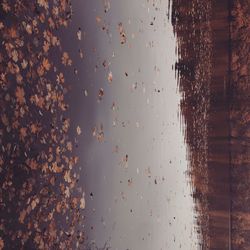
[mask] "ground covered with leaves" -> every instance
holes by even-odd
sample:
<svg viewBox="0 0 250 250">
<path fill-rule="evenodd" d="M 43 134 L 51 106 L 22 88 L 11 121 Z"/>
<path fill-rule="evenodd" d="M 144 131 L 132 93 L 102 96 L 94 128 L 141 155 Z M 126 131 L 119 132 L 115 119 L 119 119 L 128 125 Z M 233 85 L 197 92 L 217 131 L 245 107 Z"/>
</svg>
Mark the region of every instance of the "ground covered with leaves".
<svg viewBox="0 0 250 250">
<path fill-rule="evenodd" d="M 68 105 L 65 101 L 65 97 L 69 91 L 70 87 L 64 73 L 73 63 L 68 52 L 61 46 L 59 31 L 68 27 L 72 12 L 70 2 L 66 0 L 39 0 L 35 1 L 21 0 L 2 0 L 0 6 L 0 34 L 1 38 L 0 51 L 0 144 L 0 249 L 72 249 L 81 248 L 84 238 L 84 234 L 80 227 L 83 218 L 82 211 L 85 207 L 84 191 L 78 183 L 79 176 L 78 169 L 78 157 L 73 153 L 74 138 L 81 135 L 81 127 L 71 128 L 71 122 L 67 114 Z"/>
</svg>

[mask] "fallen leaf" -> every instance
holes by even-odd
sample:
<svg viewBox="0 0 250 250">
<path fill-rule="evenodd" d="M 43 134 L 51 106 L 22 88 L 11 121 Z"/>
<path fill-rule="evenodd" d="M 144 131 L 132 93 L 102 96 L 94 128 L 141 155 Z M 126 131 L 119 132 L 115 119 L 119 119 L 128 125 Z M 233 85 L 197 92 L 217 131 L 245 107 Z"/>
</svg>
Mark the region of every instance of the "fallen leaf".
<svg viewBox="0 0 250 250">
<path fill-rule="evenodd" d="M 67 142 L 66 147 L 69 151 L 72 151 L 73 147 L 71 142 Z"/>
<path fill-rule="evenodd" d="M 5 0 L 2 4 L 2 7 L 5 12 L 9 12 L 11 9 L 9 5 Z"/>
<path fill-rule="evenodd" d="M 96 22 L 99 23 L 101 22 L 101 18 L 98 16 L 96 16 Z"/>
<path fill-rule="evenodd" d="M 24 140 L 24 139 L 27 135 L 27 128 L 23 127 L 20 129 L 20 138 L 23 142 Z"/>
<path fill-rule="evenodd" d="M 83 196 L 80 200 L 80 207 L 81 209 L 85 209 L 85 199 L 84 194 Z"/>
<path fill-rule="evenodd" d="M 72 61 L 69 57 L 68 53 L 67 52 L 63 52 L 62 59 L 61 57 L 62 61 L 62 64 L 66 66 L 68 66 L 66 65 L 70 66 L 72 65 Z"/>
<path fill-rule="evenodd" d="M 31 132 L 34 134 L 36 134 L 39 130 L 38 126 L 35 124 L 31 124 Z"/>
<path fill-rule="evenodd" d="M 80 126 L 79 127 L 78 125 L 76 130 L 78 135 L 80 135 L 82 132 Z"/>
<path fill-rule="evenodd" d="M 59 167 L 55 161 L 54 163 L 53 161 L 52 166 L 51 168 L 54 173 L 61 173 L 62 172 L 62 168 Z"/>
<path fill-rule="evenodd" d="M 108 76 L 108 80 L 110 84 L 111 83 L 113 79 L 113 75 L 112 72 L 109 72 Z"/>
<path fill-rule="evenodd" d="M 40 7 L 45 7 L 43 8 L 47 9 L 49 8 L 48 1 L 47 0 L 37 0 L 38 3 Z"/>
<path fill-rule="evenodd" d="M 30 162 L 30 167 L 32 170 L 36 170 L 38 166 L 38 164 L 33 158 Z"/>
<path fill-rule="evenodd" d="M 78 40 L 81 40 L 82 38 L 82 33 L 80 27 L 77 32 L 77 36 Z"/>
<path fill-rule="evenodd" d="M 64 175 L 64 180 L 69 183 L 73 182 L 72 181 L 70 174 L 70 171 L 66 171 Z"/>
<path fill-rule="evenodd" d="M 25 101 L 25 96 L 24 98 L 25 94 L 23 88 L 22 88 L 18 86 L 16 90 L 16 94 L 15 92 L 17 100 L 19 103 L 19 104 L 23 104 Z"/>
<path fill-rule="evenodd" d="M 58 76 L 57 74 L 57 79 L 56 80 L 58 84 L 60 83 L 64 83 L 65 81 L 63 73 L 60 72 Z"/>
<path fill-rule="evenodd" d="M 49 71 L 51 66 L 47 58 L 44 58 L 42 64 L 44 68 L 48 71 Z"/>
<path fill-rule="evenodd" d="M 21 64 L 22 68 L 25 69 L 26 69 L 26 68 L 28 64 L 28 63 L 24 58 Z"/>
<path fill-rule="evenodd" d="M 101 100 L 104 95 L 104 91 L 103 88 L 100 88 L 98 94 L 99 100 Z"/>
<path fill-rule="evenodd" d="M 25 30 L 26 28 L 26 30 L 28 34 L 32 34 L 32 26 L 29 24 L 27 24 Z"/>
<path fill-rule="evenodd" d="M 125 44 L 127 40 L 124 28 L 123 29 L 123 24 L 121 23 L 118 24 L 118 29 L 120 36 L 120 42 L 121 44 Z"/>
<path fill-rule="evenodd" d="M 36 198 L 32 200 L 31 205 L 32 210 L 34 210 L 38 203 L 39 203 L 39 199 L 37 198 Z"/>
<path fill-rule="evenodd" d="M 49 51 L 50 45 L 49 43 L 45 41 L 43 47 L 44 52 L 47 53 Z"/>
<path fill-rule="evenodd" d="M 13 50 L 11 54 L 12 54 L 12 60 L 15 62 L 19 61 L 18 60 L 18 54 L 17 50 Z"/>
<path fill-rule="evenodd" d="M 22 225 L 23 224 L 26 216 L 26 210 L 22 210 L 20 213 L 19 217 L 19 221 Z"/>
</svg>

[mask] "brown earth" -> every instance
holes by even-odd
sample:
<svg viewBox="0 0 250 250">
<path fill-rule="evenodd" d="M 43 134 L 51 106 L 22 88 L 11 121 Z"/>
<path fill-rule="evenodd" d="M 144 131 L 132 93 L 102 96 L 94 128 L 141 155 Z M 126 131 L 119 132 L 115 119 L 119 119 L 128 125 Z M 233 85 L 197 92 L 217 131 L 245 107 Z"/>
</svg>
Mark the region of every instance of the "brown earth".
<svg viewBox="0 0 250 250">
<path fill-rule="evenodd" d="M 180 90 L 183 95 L 181 107 L 184 122 L 186 126 L 186 138 L 189 153 L 191 182 L 194 190 L 194 198 L 196 202 L 197 214 L 197 223 L 200 234 L 202 249 L 250 249 L 250 228 L 249 223 L 250 213 L 250 183 L 249 179 L 250 173 L 249 140 L 250 102 L 249 74 L 250 24 L 249 26 L 250 1 L 245 0 L 229 1 L 179 1 L 173 3 L 173 21 L 178 42 L 179 62 L 176 69 L 179 73 L 179 80 Z"/>
</svg>

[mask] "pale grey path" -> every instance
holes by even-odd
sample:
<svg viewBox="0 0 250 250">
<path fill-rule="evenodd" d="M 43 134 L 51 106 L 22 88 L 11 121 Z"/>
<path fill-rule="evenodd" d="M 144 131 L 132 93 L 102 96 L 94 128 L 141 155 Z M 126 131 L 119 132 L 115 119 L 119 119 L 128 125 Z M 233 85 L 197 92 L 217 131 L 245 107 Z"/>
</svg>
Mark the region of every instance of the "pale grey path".
<svg viewBox="0 0 250 250">
<path fill-rule="evenodd" d="M 78 118 L 76 122 L 82 127 L 84 142 L 79 143 L 78 153 L 81 157 L 81 162 L 83 167 L 82 180 L 86 189 L 86 230 L 89 241 L 94 240 L 100 248 L 108 240 L 112 250 L 154 250 L 197 249 L 197 236 L 194 230 L 194 220 L 193 203 L 190 193 L 190 188 L 186 174 L 187 169 L 186 150 L 179 115 L 179 108 L 180 96 L 177 89 L 177 82 L 172 66 L 176 62 L 175 48 L 176 44 L 171 25 L 167 19 L 168 1 L 124 0 L 116 0 L 110 1 L 110 9 L 105 15 L 102 1 L 92 0 L 73 0 L 74 9 L 73 26 L 75 30 L 79 27 L 86 33 L 83 40 L 79 42 L 85 53 L 85 58 L 78 71 L 77 90 L 74 95 L 76 105 L 73 110 Z M 98 142 L 91 134 L 91 128 L 102 123 L 104 130 L 104 142 Z M 120 22 L 122 23 L 127 37 L 127 42 L 121 46 L 118 28 Z M 110 31 L 103 31 L 96 21 L 96 17 L 100 17 L 102 24 L 103 20 Z M 98 104 L 97 100 L 98 88 L 104 88 L 104 97 Z M 107 75 L 110 70 L 113 75 L 112 85 L 108 83 Z M 102 63 L 105 59 L 109 64 L 109 69 L 104 69 Z M 85 88 L 88 92 L 88 96 L 83 95 Z M 128 155 L 128 162 L 121 161 Z M 69 34 L 68 43 L 72 38 L 73 34 Z M 113 151 L 118 145 L 118 153 Z M 115 111 L 111 108 L 114 101 Z M 92 52 L 92 48 L 96 48 L 96 52 Z"/>
</svg>

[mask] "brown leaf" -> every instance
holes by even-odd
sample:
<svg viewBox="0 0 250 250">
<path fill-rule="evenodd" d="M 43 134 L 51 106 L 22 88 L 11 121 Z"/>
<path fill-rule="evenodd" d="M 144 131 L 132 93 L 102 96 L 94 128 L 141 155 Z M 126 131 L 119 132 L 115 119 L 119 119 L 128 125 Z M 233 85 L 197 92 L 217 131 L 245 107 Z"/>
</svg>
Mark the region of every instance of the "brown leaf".
<svg viewBox="0 0 250 250">
<path fill-rule="evenodd" d="M 42 64 L 44 68 L 48 71 L 49 71 L 51 66 L 47 58 L 44 58 Z"/>
<path fill-rule="evenodd" d="M 78 125 L 76 130 L 78 135 L 80 135 L 82 132 L 80 126 L 79 127 Z"/>
<path fill-rule="evenodd" d="M 27 135 L 27 128 L 23 127 L 20 129 L 20 138 L 23 142 L 24 139 Z"/>
<path fill-rule="evenodd" d="M 39 203 L 39 199 L 37 198 L 36 198 L 32 200 L 31 205 L 32 210 L 34 210 L 38 203 Z"/>
<path fill-rule="evenodd" d="M 127 40 L 124 28 L 123 29 L 123 24 L 121 23 L 118 24 L 118 29 L 120 36 L 120 42 L 121 44 L 125 44 Z"/>
<path fill-rule="evenodd" d="M 113 75 L 112 72 L 109 72 L 108 76 L 108 80 L 110 84 L 111 83 L 113 79 Z"/>
<path fill-rule="evenodd" d="M 23 224 L 26 216 L 26 210 L 22 210 L 20 213 L 19 217 L 19 221 L 22 225 Z"/>
<path fill-rule="evenodd" d="M 104 95 L 104 91 L 103 88 L 100 88 L 98 94 L 99 100 L 101 100 Z"/>
<path fill-rule="evenodd" d="M 77 32 L 77 36 L 78 40 L 81 40 L 82 38 L 82 33 L 80 27 Z"/>
<path fill-rule="evenodd" d="M 16 94 L 15 92 L 17 100 L 19 103 L 19 104 L 23 104 L 25 101 L 25 96 L 24 98 L 25 94 L 23 88 L 22 88 L 18 86 L 16 90 Z"/>
<path fill-rule="evenodd" d="M 12 55 L 12 59 L 14 62 L 18 62 L 18 54 L 17 50 L 13 50 L 11 54 Z"/>
<path fill-rule="evenodd" d="M 71 142 L 67 142 L 66 146 L 69 151 L 72 151 L 73 147 Z"/>
<path fill-rule="evenodd" d="M 49 43 L 45 41 L 43 47 L 44 52 L 47 53 L 49 51 L 50 45 Z"/>
<path fill-rule="evenodd" d="M 55 173 L 61 173 L 62 172 L 62 168 L 58 166 L 56 162 L 53 162 L 52 165 L 52 171 Z"/>
<path fill-rule="evenodd" d="M 83 196 L 80 200 L 80 207 L 81 209 L 85 209 L 85 199 L 84 194 Z"/>
<path fill-rule="evenodd" d="M 33 159 L 29 160 L 26 161 L 29 166 L 32 170 L 36 170 L 38 167 L 38 163 Z"/>
<path fill-rule="evenodd" d="M 101 22 L 101 17 L 97 16 L 96 17 L 96 22 L 99 23 Z"/>
<path fill-rule="evenodd" d="M 13 27 L 12 26 L 9 30 L 9 34 L 11 38 L 16 38 L 17 36 L 17 32 L 15 28 Z"/>
<path fill-rule="evenodd" d="M 26 30 L 28 34 L 32 34 L 32 26 L 29 24 L 26 25 Z"/>
<path fill-rule="evenodd" d="M 5 12 L 9 12 L 11 9 L 9 4 L 5 1 L 3 1 L 2 4 L 2 8 Z"/>
<path fill-rule="evenodd" d="M 64 180 L 69 183 L 73 182 L 72 181 L 70 175 L 70 171 L 66 171 L 64 175 Z"/>
<path fill-rule="evenodd" d="M 65 81 L 63 73 L 60 72 L 58 76 L 57 74 L 57 79 L 56 80 L 58 84 L 60 83 L 64 83 Z"/>
<path fill-rule="evenodd" d="M 39 131 L 39 126 L 38 128 L 37 124 L 33 124 L 35 123 L 31 124 L 31 131 L 34 135 L 35 134 Z"/>
<path fill-rule="evenodd" d="M 71 66 L 72 65 L 72 61 L 69 57 L 69 56 L 67 52 L 63 52 L 63 55 L 61 59 L 62 59 L 62 64 L 66 66 L 68 66 L 66 65 Z"/>
<path fill-rule="evenodd" d="M 49 8 L 48 1 L 46 0 L 37 0 L 37 4 L 38 3 L 40 7 L 45 7 L 43 8 L 47 9 Z"/>
<path fill-rule="evenodd" d="M 25 69 L 27 67 L 28 63 L 24 58 L 21 64 L 22 68 Z"/>
</svg>

